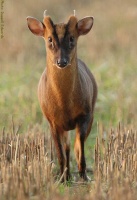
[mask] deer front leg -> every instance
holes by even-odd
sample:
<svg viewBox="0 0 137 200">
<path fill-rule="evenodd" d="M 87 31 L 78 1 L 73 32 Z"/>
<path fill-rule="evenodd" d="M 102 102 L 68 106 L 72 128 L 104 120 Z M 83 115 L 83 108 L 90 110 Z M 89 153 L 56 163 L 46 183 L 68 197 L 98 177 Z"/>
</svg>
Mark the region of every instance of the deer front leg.
<svg viewBox="0 0 137 200">
<path fill-rule="evenodd" d="M 81 178 L 87 181 L 88 179 L 86 173 L 86 165 L 84 149 L 84 143 L 91 129 L 92 117 L 91 119 L 90 115 L 85 115 L 87 116 L 83 116 L 79 118 L 76 128 L 75 147 L 74 145 L 74 147 L 76 159 L 78 166 L 79 173 Z"/>
<path fill-rule="evenodd" d="M 70 143 L 69 132 L 66 131 L 62 134 L 64 134 L 64 141 L 65 145 L 64 143 L 65 146 L 66 160 L 67 171 L 66 180 L 68 181 L 69 180 L 71 176 L 70 175 Z"/>
<path fill-rule="evenodd" d="M 66 162 L 67 164 L 66 159 L 66 155 L 64 147 L 64 140 L 63 136 L 64 137 L 61 131 L 56 129 L 57 128 L 49 127 L 51 128 L 51 132 L 54 142 L 55 146 L 58 159 L 58 160 L 60 167 L 60 171 L 61 175 L 62 175 L 66 167 Z M 66 175 L 65 173 L 63 180 L 62 178 L 62 182 L 64 182 L 66 179 Z"/>
</svg>

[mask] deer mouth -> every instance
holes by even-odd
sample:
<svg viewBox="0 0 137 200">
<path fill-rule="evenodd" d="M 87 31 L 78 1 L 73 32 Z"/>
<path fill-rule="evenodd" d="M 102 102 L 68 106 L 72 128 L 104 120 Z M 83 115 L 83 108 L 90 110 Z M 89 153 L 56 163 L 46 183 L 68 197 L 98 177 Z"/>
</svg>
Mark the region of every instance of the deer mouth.
<svg viewBox="0 0 137 200">
<path fill-rule="evenodd" d="M 70 66 L 72 65 L 69 63 L 68 64 L 64 66 L 60 66 L 54 63 L 53 65 L 60 69 L 64 69 L 69 67 Z"/>
</svg>

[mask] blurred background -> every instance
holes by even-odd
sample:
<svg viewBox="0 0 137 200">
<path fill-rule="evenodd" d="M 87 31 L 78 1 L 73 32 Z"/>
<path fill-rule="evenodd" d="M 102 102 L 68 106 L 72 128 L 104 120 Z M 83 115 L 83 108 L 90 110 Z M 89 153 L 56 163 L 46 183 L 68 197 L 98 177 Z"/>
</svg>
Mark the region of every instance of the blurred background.
<svg viewBox="0 0 137 200">
<path fill-rule="evenodd" d="M 46 54 L 44 42 L 42 38 L 34 36 L 28 29 L 26 21 L 26 16 L 33 16 L 42 21 L 43 19 L 43 11 L 48 10 L 47 12 L 51 17 L 55 23 L 62 22 L 66 22 L 69 16 L 72 14 L 75 8 L 78 19 L 80 19 L 86 16 L 94 16 L 94 25 L 91 31 L 88 35 L 79 38 L 78 49 L 78 57 L 82 59 L 89 67 L 96 78 L 99 90 L 95 113 L 94 128 L 98 122 L 102 123 L 104 127 L 117 125 L 119 121 L 125 124 L 135 124 L 137 117 L 137 62 L 137 0 L 121 0 L 117 1 L 113 0 L 74 0 L 53 0 L 25 1 L 12 0 L 8 1 L 4 0 L 3 8 L 4 12 L 4 38 L 0 40 L 0 131 L 4 127 L 10 127 L 12 116 L 16 125 L 22 124 L 22 130 L 26 130 L 36 124 L 45 127 L 46 122 L 42 115 L 37 98 L 37 88 L 38 82 L 46 64 L 45 62 Z"/>
</svg>

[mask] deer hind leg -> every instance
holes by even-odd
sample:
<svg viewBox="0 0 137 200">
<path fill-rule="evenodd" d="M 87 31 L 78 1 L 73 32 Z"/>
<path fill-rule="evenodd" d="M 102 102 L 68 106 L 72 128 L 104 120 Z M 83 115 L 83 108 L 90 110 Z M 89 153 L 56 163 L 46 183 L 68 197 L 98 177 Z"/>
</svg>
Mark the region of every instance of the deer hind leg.
<svg viewBox="0 0 137 200">
<path fill-rule="evenodd" d="M 88 180 L 86 173 L 86 164 L 84 150 L 84 143 L 87 137 L 88 136 L 91 129 L 93 119 L 89 116 L 91 115 L 87 115 L 85 116 L 81 116 L 78 120 L 78 122 L 76 128 L 76 133 L 74 149 L 75 153 L 76 159 L 78 166 L 79 173 L 81 178 L 85 180 Z"/>
<path fill-rule="evenodd" d="M 64 145 L 64 136 L 63 131 L 57 129 L 52 127 L 49 128 L 51 128 L 51 132 L 54 142 L 56 150 L 58 160 L 60 168 L 60 171 L 61 175 L 62 175 L 67 165 L 67 161 L 66 156 Z M 63 178 L 62 181 L 63 183 L 66 179 L 66 174 L 65 173 Z"/>
</svg>

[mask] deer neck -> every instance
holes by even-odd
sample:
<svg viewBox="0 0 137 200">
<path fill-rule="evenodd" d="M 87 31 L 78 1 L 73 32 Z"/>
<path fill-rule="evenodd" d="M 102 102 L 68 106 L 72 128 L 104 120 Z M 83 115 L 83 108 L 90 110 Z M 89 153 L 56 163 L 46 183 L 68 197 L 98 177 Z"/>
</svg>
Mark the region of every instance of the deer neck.
<svg viewBox="0 0 137 200">
<path fill-rule="evenodd" d="M 78 72 L 77 59 L 75 58 L 71 61 L 71 65 L 66 66 L 65 68 L 61 69 L 54 65 L 53 64 L 50 59 L 47 58 L 47 78 L 48 88 L 56 94 L 62 98 L 62 96 L 65 97 L 71 95 L 74 90 L 76 90 L 76 88 L 78 84 Z"/>
</svg>

